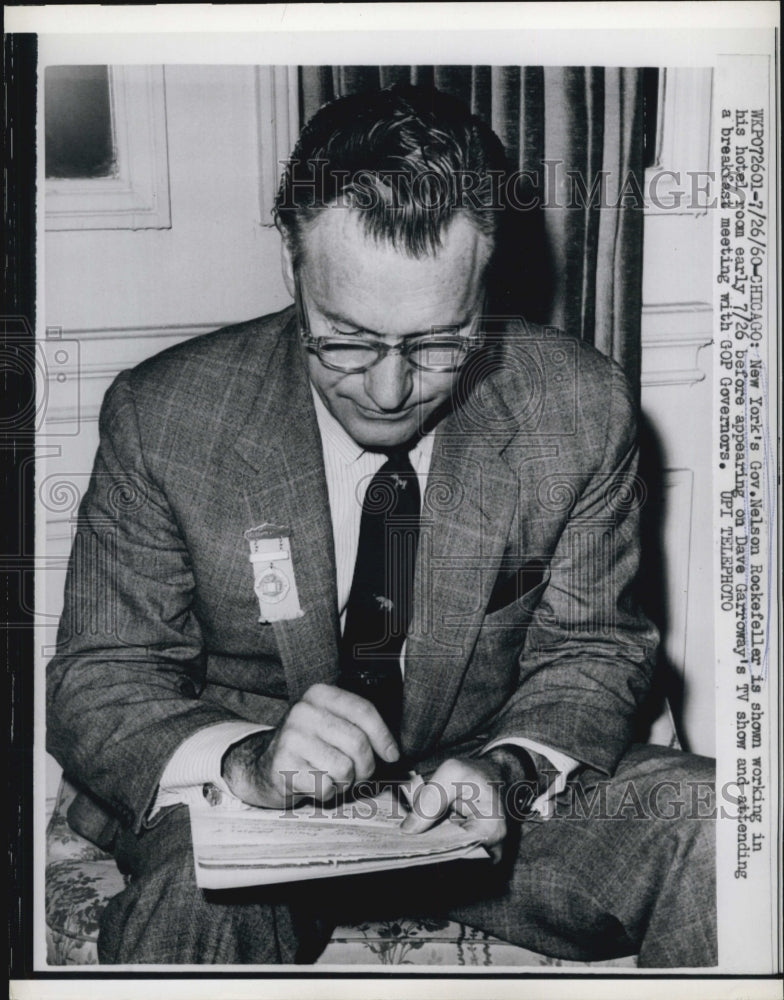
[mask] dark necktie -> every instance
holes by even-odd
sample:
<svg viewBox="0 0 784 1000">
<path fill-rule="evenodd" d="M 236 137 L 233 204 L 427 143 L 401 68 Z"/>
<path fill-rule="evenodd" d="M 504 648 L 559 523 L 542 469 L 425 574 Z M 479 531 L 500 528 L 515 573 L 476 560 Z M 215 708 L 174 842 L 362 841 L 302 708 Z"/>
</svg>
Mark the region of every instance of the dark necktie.
<svg viewBox="0 0 784 1000">
<path fill-rule="evenodd" d="M 420 493 L 416 475 L 405 451 L 392 452 L 370 482 L 364 500 L 360 525 L 357 559 L 346 612 L 346 621 L 340 648 L 341 686 L 371 701 L 379 711 L 395 737 L 399 739 L 402 705 L 402 677 L 400 667 L 400 656 L 412 612 L 412 594 L 420 515 Z"/>
</svg>

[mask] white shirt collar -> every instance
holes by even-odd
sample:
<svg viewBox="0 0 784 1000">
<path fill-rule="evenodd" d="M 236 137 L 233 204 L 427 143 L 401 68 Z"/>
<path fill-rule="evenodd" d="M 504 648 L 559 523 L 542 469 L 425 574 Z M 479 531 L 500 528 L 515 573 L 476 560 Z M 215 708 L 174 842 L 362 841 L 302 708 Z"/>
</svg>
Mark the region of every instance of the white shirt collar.
<svg viewBox="0 0 784 1000">
<path fill-rule="evenodd" d="M 324 450 L 339 456 L 346 465 L 354 463 L 369 453 L 356 442 L 346 431 L 336 418 L 330 413 L 312 382 L 310 386 L 315 408 L 317 421 Z M 434 429 L 421 438 L 410 453 L 411 461 L 417 471 L 426 471 L 429 466 L 433 447 Z M 383 462 L 383 456 L 379 456 L 379 461 Z"/>
<path fill-rule="evenodd" d="M 310 386 L 315 406 L 317 421 L 324 449 L 340 456 L 346 464 L 354 463 L 363 455 L 365 450 L 353 440 L 334 416 L 330 413 L 312 382 Z"/>
</svg>

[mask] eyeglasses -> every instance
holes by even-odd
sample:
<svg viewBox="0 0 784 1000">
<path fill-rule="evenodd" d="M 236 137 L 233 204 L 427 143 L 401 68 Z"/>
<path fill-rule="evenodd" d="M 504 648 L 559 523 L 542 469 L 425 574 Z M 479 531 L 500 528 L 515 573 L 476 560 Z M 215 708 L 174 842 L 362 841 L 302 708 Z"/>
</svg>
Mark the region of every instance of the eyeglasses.
<svg viewBox="0 0 784 1000">
<path fill-rule="evenodd" d="M 479 330 L 479 314 L 472 321 L 468 333 L 462 333 L 455 327 L 434 327 L 430 333 L 408 337 L 399 344 L 390 345 L 380 340 L 368 339 L 357 334 L 342 334 L 330 326 L 331 335 L 315 337 L 311 334 L 309 319 L 304 304 L 298 276 L 294 276 L 297 314 L 303 344 L 308 351 L 316 355 L 325 367 L 348 374 L 365 372 L 390 354 L 399 354 L 417 370 L 435 373 L 456 372 L 464 365 L 470 354 L 481 346 L 484 338 Z"/>
</svg>

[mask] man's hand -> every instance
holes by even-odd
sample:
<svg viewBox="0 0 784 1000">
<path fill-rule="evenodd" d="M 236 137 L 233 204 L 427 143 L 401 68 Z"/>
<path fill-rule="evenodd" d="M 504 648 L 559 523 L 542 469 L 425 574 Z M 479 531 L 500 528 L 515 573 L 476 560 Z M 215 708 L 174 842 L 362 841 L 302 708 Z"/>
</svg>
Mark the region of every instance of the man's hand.
<svg viewBox="0 0 784 1000">
<path fill-rule="evenodd" d="M 258 733 L 231 747 L 223 758 L 223 776 L 233 794 L 250 804 L 267 808 L 285 808 L 306 797 L 328 802 L 337 791 L 346 791 L 352 784 L 371 778 L 375 769 L 377 756 L 388 762 L 399 760 L 399 752 L 393 736 L 374 706 L 364 698 L 331 685 L 315 684 L 308 689 L 302 699 L 293 706 L 284 720 L 271 737 L 269 733 Z"/>
<path fill-rule="evenodd" d="M 428 829 L 450 812 L 466 818 L 464 829 L 476 836 L 488 851 L 494 864 L 501 859 L 507 827 L 504 809 L 504 772 L 498 764 L 486 758 L 478 759 L 452 758 L 440 765 L 426 784 L 421 787 L 414 799 L 411 812 L 402 823 L 401 828 L 406 833 L 420 833 Z"/>
</svg>

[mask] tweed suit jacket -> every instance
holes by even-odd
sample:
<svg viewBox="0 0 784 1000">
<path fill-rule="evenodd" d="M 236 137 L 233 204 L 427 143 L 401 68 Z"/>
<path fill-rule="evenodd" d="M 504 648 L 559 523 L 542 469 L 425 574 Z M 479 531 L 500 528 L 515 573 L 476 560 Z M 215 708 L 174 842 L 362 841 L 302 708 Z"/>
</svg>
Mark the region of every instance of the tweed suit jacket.
<svg viewBox="0 0 784 1000">
<path fill-rule="evenodd" d="M 109 844 L 117 823 L 140 830 L 167 762 L 180 743 L 201 727 L 238 718 L 274 725 L 314 682 L 337 681 L 339 625 L 332 532 L 319 432 L 291 309 L 185 342 L 118 376 L 104 399 L 94 474 L 81 505 L 58 641 L 47 675 L 48 748 L 82 792 L 69 815 L 73 826 L 98 843 Z M 610 774 L 630 742 L 635 713 L 648 688 L 658 635 L 630 597 L 639 552 L 635 409 L 620 369 L 595 350 L 568 337 L 512 324 L 464 371 L 453 410 L 438 424 L 424 502 L 415 583 L 414 612 L 407 643 L 401 745 L 424 770 L 497 737 L 525 735 Z M 267 521 L 290 525 L 293 565 L 303 616 L 261 625 L 245 530 Z"/>
</svg>

